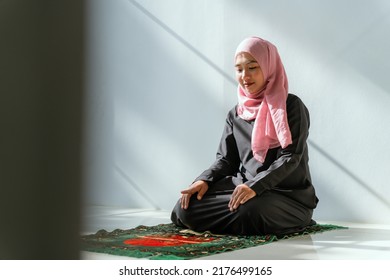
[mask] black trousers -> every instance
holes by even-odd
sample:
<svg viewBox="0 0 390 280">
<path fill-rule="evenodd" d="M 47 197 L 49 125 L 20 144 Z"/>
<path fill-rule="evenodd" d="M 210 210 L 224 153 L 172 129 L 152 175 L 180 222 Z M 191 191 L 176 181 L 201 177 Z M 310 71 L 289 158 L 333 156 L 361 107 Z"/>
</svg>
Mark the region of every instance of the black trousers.
<svg viewBox="0 0 390 280">
<path fill-rule="evenodd" d="M 233 177 L 224 179 L 210 188 L 199 202 L 196 197 L 196 194 L 191 197 L 189 207 L 185 210 L 180 207 L 180 199 L 176 204 L 171 215 L 171 219 L 173 223 L 181 227 L 188 228 L 198 232 L 208 231 L 218 234 L 253 235 L 273 234 L 280 235 L 301 231 L 307 226 L 315 223 L 312 219 L 313 210 L 307 207 L 278 191 L 267 191 L 259 196 L 256 196 L 240 206 L 232 213 L 228 207 L 228 204 L 236 184 Z"/>
</svg>

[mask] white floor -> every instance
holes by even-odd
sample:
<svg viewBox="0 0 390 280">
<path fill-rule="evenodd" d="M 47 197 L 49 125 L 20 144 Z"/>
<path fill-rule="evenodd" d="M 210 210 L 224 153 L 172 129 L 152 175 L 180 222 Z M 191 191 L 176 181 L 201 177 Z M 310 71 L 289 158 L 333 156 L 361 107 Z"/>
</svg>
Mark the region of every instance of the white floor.
<svg viewBox="0 0 390 280">
<path fill-rule="evenodd" d="M 335 224 L 348 227 L 348 229 L 330 231 L 312 235 L 307 235 L 286 240 L 282 240 L 266 245 L 200 258 L 204 260 L 265 260 L 314 260 L 318 259 L 323 260 L 390 260 L 390 225 L 356 224 L 339 221 L 316 221 L 319 223 L 326 223 Z M 116 229 L 129 229 L 141 225 L 154 225 L 164 223 L 170 223 L 170 212 L 166 211 L 158 211 L 151 209 L 131 209 L 100 207 L 92 207 L 85 210 L 84 228 L 83 233 L 85 234 L 94 233 L 102 228 L 108 231 Z M 87 260 L 98 260 L 129 259 L 129 258 L 104 254 L 86 252 L 82 252 L 81 257 Z"/>
</svg>

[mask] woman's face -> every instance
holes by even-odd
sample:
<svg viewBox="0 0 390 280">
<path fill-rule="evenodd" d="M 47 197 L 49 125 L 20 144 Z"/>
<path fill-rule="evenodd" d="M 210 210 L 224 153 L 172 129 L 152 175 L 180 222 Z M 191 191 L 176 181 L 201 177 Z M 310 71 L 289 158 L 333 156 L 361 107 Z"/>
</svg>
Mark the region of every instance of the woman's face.
<svg viewBox="0 0 390 280">
<path fill-rule="evenodd" d="M 237 55 L 235 62 L 236 75 L 236 79 L 243 89 L 250 94 L 255 94 L 259 92 L 264 88 L 265 84 L 264 76 L 259 64 L 257 62 L 249 53 L 244 52 Z"/>
</svg>

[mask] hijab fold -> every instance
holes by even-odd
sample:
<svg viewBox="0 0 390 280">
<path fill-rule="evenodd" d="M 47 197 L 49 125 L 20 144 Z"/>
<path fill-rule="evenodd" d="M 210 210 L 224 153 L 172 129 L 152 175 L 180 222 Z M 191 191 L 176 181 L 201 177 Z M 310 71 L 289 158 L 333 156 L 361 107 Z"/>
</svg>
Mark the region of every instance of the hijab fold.
<svg viewBox="0 0 390 280">
<path fill-rule="evenodd" d="M 259 93 L 251 94 L 238 84 L 238 101 L 237 112 L 240 117 L 245 120 L 254 120 L 254 124 L 252 134 L 252 151 L 255 159 L 262 163 L 265 161 L 266 155 L 269 149 L 280 147 L 285 148 L 292 143 L 292 139 L 290 130 L 287 119 L 286 104 L 288 92 L 288 80 L 282 63 L 276 47 L 266 40 L 256 37 L 250 37 L 241 42 L 236 50 L 235 57 L 239 54 L 245 52 L 249 53 L 258 63 L 263 73 L 266 85 Z"/>
</svg>

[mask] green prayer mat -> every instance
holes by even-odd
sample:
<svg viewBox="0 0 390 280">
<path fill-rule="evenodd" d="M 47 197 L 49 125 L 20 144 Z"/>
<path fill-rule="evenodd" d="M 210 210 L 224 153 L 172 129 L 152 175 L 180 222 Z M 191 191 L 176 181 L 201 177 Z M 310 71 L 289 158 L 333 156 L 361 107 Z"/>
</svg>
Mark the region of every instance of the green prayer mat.
<svg viewBox="0 0 390 280">
<path fill-rule="evenodd" d="M 271 243 L 283 239 L 287 239 L 308 234 L 313 234 L 336 229 L 345 229 L 347 228 L 335 225 L 319 224 L 307 227 L 303 231 L 278 237 L 273 234 L 250 236 L 216 235 L 209 232 L 199 233 L 177 227 L 173 224 L 162 224 L 154 226 L 139 226 L 133 229 L 124 230 L 118 229 L 111 232 L 104 230 L 100 230 L 94 234 L 81 236 L 81 250 L 86 251 L 140 258 L 173 260 L 178 259 L 192 259 L 216 254 L 224 252 L 237 250 Z"/>
</svg>

